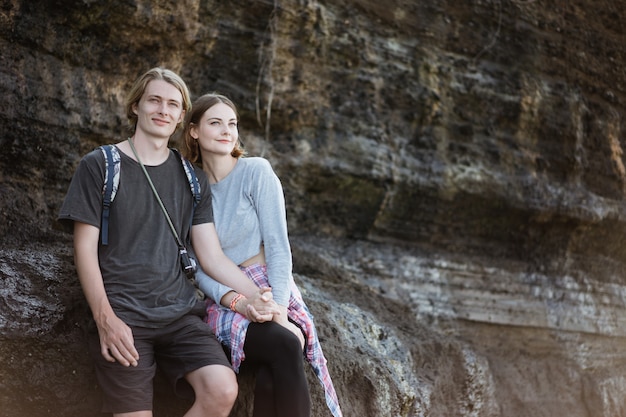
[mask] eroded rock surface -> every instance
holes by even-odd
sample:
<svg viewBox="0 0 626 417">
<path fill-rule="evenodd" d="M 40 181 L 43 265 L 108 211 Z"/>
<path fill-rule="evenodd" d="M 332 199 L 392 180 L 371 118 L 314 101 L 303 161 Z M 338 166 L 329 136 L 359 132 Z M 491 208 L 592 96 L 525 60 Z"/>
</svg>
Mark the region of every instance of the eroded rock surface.
<svg viewBox="0 0 626 417">
<path fill-rule="evenodd" d="M 250 154 L 269 158 L 284 184 L 294 256 L 294 275 L 316 319 L 345 416 L 626 417 L 626 365 L 624 319 L 626 258 L 624 193 L 626 181 L 623 147 L 626 74 L 623 48 L 626 2 L 501 0 L 443 1 L 248 1 L 6 0 L 0 3 L 0 364 L 0 416 L 98 416 L 99 393 L 83 343 L 89 316 L 72 264 L 71 237 L 58 227 L 54 219 L 79 158 L 95 146 L 126 138 L 123 104 L 129 84 L 149 67 L 161 65 L 181 73 L 195 96 L 214 90 L 231 96 L 240 106 L 240 131 Z M 182 415 L 188 405 L 173 397 L 167 386 L 157 379 L 155 416 Z M 249 415 L 251 381 L 245 376 L 233 417 Z M 328 415 L 317 380 L 310 375 L 315 417 Z"/>
</svg>

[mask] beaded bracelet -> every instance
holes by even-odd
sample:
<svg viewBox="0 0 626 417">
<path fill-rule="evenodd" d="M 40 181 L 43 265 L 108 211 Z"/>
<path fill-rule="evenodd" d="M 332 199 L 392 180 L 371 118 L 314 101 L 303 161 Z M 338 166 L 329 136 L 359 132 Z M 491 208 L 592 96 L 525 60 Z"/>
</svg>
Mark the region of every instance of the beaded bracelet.
<svg viewBox="0 0 626 417">
<path fill-rule="evenodd" d="M 231 311 L 237 312 L 236 308 L 236 304 L 243 298 L 245 298 L 246 297 L 242 294 L 240 294 L 238 293 L 231 301 L 229 307 Z"/>
</svg>

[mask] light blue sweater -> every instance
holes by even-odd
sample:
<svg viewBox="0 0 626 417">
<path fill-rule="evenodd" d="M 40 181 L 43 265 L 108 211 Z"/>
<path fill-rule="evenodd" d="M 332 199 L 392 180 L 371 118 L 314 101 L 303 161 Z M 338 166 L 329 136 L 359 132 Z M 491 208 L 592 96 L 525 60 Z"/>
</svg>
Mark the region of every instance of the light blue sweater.
<svg viewBox="0 0 626 417">
<path fill-rule="evenodd" d="M 287 306 L 289 301 L 289 283 L 292 278 L 292 260 L 287 228 L 285 204 L 282 186 L 279 179 L 266 159 L 258 157 L 239 158 L 234 168 L 227 177 L 215 184 L 211 184 L 212 201 L 215 227 L 224 252 L 237 266 L 260 252 L 261 243 L 264 247 L 269 282 L 271 286 L 274 299 L 279 305 Z M 231 288 L 220 284 L 199 269 L 196 276 L 200 289 L 217 303 Z"/>
</svg>

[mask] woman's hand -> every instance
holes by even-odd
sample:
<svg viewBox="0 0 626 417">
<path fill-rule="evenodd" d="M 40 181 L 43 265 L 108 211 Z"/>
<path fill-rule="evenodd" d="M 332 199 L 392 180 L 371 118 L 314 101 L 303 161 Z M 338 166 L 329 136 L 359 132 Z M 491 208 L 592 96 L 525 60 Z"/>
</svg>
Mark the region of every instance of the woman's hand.
<svg viewBox="0 0 626 417">
<path fill-rule="evenodd" d="M 301 344 L 302 348 L 304 348 L 305 342 L 304 335 L 301 329 L 295 324 L 288 320 L 288 310 L 286 306 L 279 306 L 280 314 L 273 316 L 273 321 L 281 325 L 291 331 L 297 337 Z"/>
</svg>

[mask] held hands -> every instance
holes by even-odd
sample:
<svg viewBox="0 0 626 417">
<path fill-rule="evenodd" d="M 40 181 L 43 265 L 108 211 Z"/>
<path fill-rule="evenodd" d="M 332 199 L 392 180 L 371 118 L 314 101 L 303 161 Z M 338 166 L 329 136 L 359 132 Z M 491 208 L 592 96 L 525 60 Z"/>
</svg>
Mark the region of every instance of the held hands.
<svg viewBox="0 0 626 417">
<path fill-rule="evenodd" d="M 273 300 L 273 296 L 269 287 L 265 287 L 260 289 L 250 298 L 243 298 L 234 306 L 237 312 L 244 315 L 252 322 L 262 322 L 271 321 L 276 314 L 280 314 L 279 305 Z"/>
<path fill-rule="evenodd" d="M 273 296 L 269 287 L 259 288 L 252 298 L 247 298 L 240 294 L 234 295 L 229 304 L 230 309 L 239 313 L 245 316 L 252 322 L 260 322 L 273 321 L 291 331 L 298 339 L 303 348 L 305 344 L 305 338 L 300 328 L 288 320 L 288 311 L 286 306 L 279 305 L 273 300 Z"/>
<path fill-rule="evenodd" d="M 124 366 L 137 366 L 139 355 L 134 345 L 134 340 L 131 329 L 120 319 L 114 314 L 103 318 L 97 322 L 98 331 L 100 339 L 101 352 L 104 358 L 110 362 L 118 362 Z"/>
</svg>

